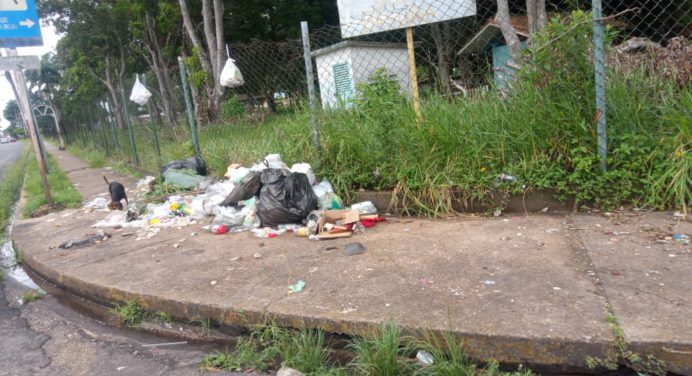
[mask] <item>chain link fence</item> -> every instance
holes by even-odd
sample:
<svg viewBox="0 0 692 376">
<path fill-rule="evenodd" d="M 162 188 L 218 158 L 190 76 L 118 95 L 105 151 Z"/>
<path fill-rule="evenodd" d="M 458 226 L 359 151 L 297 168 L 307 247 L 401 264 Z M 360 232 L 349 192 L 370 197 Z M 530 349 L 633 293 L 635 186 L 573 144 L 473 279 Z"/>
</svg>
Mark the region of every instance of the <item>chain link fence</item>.
<svg viewBox="0 0 692 376">
<path fill-rule="evenodd" d="M 509 2 L 505 17 L 498 17 L 498 2 L 485 0 L 445 1 L 416 0 L 404 2 L 375 2 L 370 12 L 359 13 L 359 8 L 341 15 L 341 27 L 329 26 L 312 27 L 302 40 L 260 41 L 229 45 L 229 51 L 243 75 L 245 85 L 226 90 L 218 124 L 205 125 L 201 131 L 201 151 L 220 174 L 228 161 L 247 161 L 265 152 L 280 149 L 297 157 L 316 158 L 317 152 L 310 150 L 313 131 L 327 126 L 333 133 L 333 119 L 346 113 L 370 111 L 362 101 L 367 92 L 375 96 L 395 92 L 409 102 L 420 100 L 428 122 L 436 121 L 435 109 L 440 100 L 463 107 L 498 93 L 505 99 L 511 97 L 513 82 L 521 65 L 514 50 L 531 51 L 522 58 L 533 62 L 540 53 L 547 56 L 532 76 L 537 87 L 545 83 L 539 76 L 556 67 L 575 74 L 559 84 L 561 91 L 583 90 L 581 101 L 562 115 L 566 121 L 580 117 L 598 129 L 598 150 L 604 167 L 608 156 L 607 119 L 629 116 L 627 105 L 607 92 L 621 76 L 609 76 L 644 68 L 651 77 L 671 79 L 681 87 L 689 84 L 692 71 L 690 42 L 692 11 L 688 1 L 547 1 L 544 21 L 525 5 L 542 1 Z M 168 160 L 189 157 L 193 151 L 179 76 L 173 75 L 172 94 L 178 127 L 172 127 L 162 116 L 161 96 L 154 76 L 150 75 L 146 85 L 153 94 L 152 104 L 141 108 L 128 100 L 127 106 L 136 153 L 127 130 L 116 126 L 112 106 L 104 106 L 105 100 L 91 105 L 91 109 L 64 119 L 69 142 L 92 146 L 116 160 L 138 163 L 153 171 Z M 478 113 L 489 119 L 478 119 L 478 126 L 488 123 L 506 124 L 511 117 L 521 118 L 522 114 L 504 113 L 497 103 Z M 589 43 L 571 57 L 555 47 L 560 44 L 565 48 L 585 41 Z M 310 94 L 308 80 L 315 84 L 313 116 L 304 116 Z M 550 24 L 550 37 L 535 39 L 532 32 Z M 306 78 L 305 46 L 308 42 L 312 77 Z M 505 153 L 520 153 L 497 146 L 495 150 L 505 162 Z M 135 77 L 129 77 L 124 84 L 127 98 Z M 277 124 L 283 120 L 305 124 L 299 127 Z M 588 12 L 575 22 L 572 11 Z M 380 187 L 385 183 L 363 183 L 359 186 Z M 508 26 L 516 39 L 507 39 Z M 492 111 L 497 111 L 496 119 L 490 119 Z M 549 21 L 557 18 L 563 19 L 558 24 Z M 657 87 L 653 87 L 645 92 L 650 95 Z M 505 135 L 514 131 L 500 129 Z"/>
</svg>

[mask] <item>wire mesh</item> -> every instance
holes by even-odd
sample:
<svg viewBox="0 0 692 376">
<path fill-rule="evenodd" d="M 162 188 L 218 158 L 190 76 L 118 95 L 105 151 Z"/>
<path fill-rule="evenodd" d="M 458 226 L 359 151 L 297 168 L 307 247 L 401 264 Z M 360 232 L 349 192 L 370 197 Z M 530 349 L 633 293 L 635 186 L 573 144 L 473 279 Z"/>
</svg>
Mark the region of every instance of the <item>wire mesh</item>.
<svg viewBox="0 0 692 376">
<path fill-rule="evenodd" d="M 418 84 L 423 100 L 431 96 L 474 98 L 475 91 L 502 90 L 510 83 L 517 66 L 513 61 L 512 51 L 496 18 L 498 9 L 496 0 L 435 1 L 418 0 L 402 2 L 375 2 L 371 12 L 341 14 L 341 26 L 323 26 L 309 30 L 317 104 L 324 109 L 349 107 L 360 94 L 361 86 L 373 82 L 374 76 L 385 77 L 410 98 L 413 80 Z M 586 51 L 590 65 L 602 60 L 608 73 L 613 70 L 632 70 L 645 66 L 684 85 L 689 84 L 692 70 L 688 37 L 691 32 L 692 8 L 687 1 L 662 1 L 644 0 L 626 1 L 602 0 L 602 21 L 606 26 L 606 47 L 603 57 L 593 56 L 595 49 Z M 261 123 L 273 114 L 307 103 L 308 95 L 303 46 L 300 38 L 281 41 L 253 41 L 229 45 L 230 53 L 243 75 L 246 84 L 226 91 L 220 113 L 220 127 L 230 127 L 242 119 Z M 147 76 L 147 87 L 153 94 L 150 105 L 140 106 L 126 100 L 137 151 L 143 167 L 153 170 L 170 159 L 188 157 L 192 152 L 180 78 L 175 68 L 169 68 L 169 84 L 161 85 L 160 78 L 152 74 Z M 134 151 L 125 128 L 116 121 L 115 109 L 104 105 L 108 101 L 104 98 L 90 105 L 96 110 L 64 118 L 69 142 L 92 146 L 120 160 L 134 162 Z M 508 22 L 517 34 L 520 45 L 525 47 L 531 43 L 532 21 L 524 1 L 510 1 Z M 576 9 L 591 11 L 590 1 L 546 1 L 545 6 L 548 19 L 569 16 L 569 12 Z M 406 41 L 405 27 L 412 27 L 416 70 L 412 76 Z M 214 151 L 225 141 L 216 137 L 203 136 L 202 151 L 206 156 L 205 142 L 214 144 Z M 122 84 L 127 99 L 135 79 L 134 75 L 129 75 Z M 592 96 L 590 109 L 596 107 L 595 89 Z M 229 132 L 218 130 L 217 135 L 225 135 Z M 228 150 L 219 158 L 228 158 Z M 604 96 L 600 103 L 608 103 Z"/>
</svg>

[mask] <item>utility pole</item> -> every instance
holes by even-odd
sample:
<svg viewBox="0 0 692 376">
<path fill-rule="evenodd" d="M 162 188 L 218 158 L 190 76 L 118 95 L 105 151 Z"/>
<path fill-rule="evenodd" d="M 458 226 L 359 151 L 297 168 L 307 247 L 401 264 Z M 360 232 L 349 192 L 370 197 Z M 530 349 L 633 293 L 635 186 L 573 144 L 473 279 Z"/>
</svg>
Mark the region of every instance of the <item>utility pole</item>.
<svg viewBox="0 0 692 376">
<path fill-rule="evenodd" d="M 25 126 L 28 131 L 39 167 L 39 171 L 46 201 L 49 206 L 53 206 L 53 201 L 47 177 L 46 162 L 39 143 L 38 136 L 35 131 L 36 130 L 32 115 L 32 111 L 28 96 L 28 92 L 24 75 L 22 71 L 11 71 L 12 78 L 17 91 L 17 103 L 20 109 Z M 11 48 L 6 49 L 8 56 L 18 56 L 16 49 Z"/>
</svg>

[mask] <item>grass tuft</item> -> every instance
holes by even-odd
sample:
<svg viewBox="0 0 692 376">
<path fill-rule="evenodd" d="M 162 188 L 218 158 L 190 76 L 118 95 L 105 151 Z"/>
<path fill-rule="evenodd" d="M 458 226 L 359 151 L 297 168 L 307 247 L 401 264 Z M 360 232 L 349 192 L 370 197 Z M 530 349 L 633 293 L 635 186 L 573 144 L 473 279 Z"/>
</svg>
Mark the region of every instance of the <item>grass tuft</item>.
<svg viewBox="0 0 692 376">
<path fill-rule="evenodd" d="M 28 304 L 30 302 L 40 299 L 44 297 L 44 294 L 41 293 L 36 291 L 27 291 L 22 295 L 22 299 L 24 303 L 24 304 Z"/>
<path fill-rule="evenodd" d="M 77 208 L 81 203 L 81 196 L 67 176 L 58 166 L 57 162 L 49 155 L 51 169 L 48 175 L 48 180 L 54 203 L 56 208 Z M 23 209 L 23 217 L 29 217 L 46 208 L 47 203 L 44 194 L 40 176 L 36 159 L 32 155 L 29 159 L 26 171 L 26 180 L 24 186 L 24 191 L 26 199 Z M 50 210 L 55 208 L 47 208 Z"/>
<path fill-rule="evenodd" d="M 130 300 L 124 305 L 119 304 L 121 303 L 116 303 L 114 308 L 112 310 L 125 324 L 130 327 L 135 327 L 139 325 L 144 319 L 146 315 L 146 312 L 139 302 L 136 300 Z"/>
</svg>

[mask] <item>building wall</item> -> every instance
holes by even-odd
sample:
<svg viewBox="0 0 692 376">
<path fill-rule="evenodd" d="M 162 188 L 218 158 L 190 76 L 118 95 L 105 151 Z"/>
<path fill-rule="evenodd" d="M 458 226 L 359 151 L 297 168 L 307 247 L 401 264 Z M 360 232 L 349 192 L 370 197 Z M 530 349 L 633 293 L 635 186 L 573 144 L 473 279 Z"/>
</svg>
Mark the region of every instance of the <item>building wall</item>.
<svg viewBox="0 0 692 376">
<path fill-rule="evenodd" d="M 347 63 L 350 68 L 350 75 L 355 96 L 358 83 L 367 83 L 371 75 L 380 68 L 385 68 L 390 77 L 398 81 L 402 92 L 411 94 L 411 85 L 407 50 L 403 48 L 347 47 L 316 57 L 316 63 L 321 101 L 323 108 L 336 108 L 341 101 L 337 97 L 333 66 L 337 64 Z"/>
</svg>

